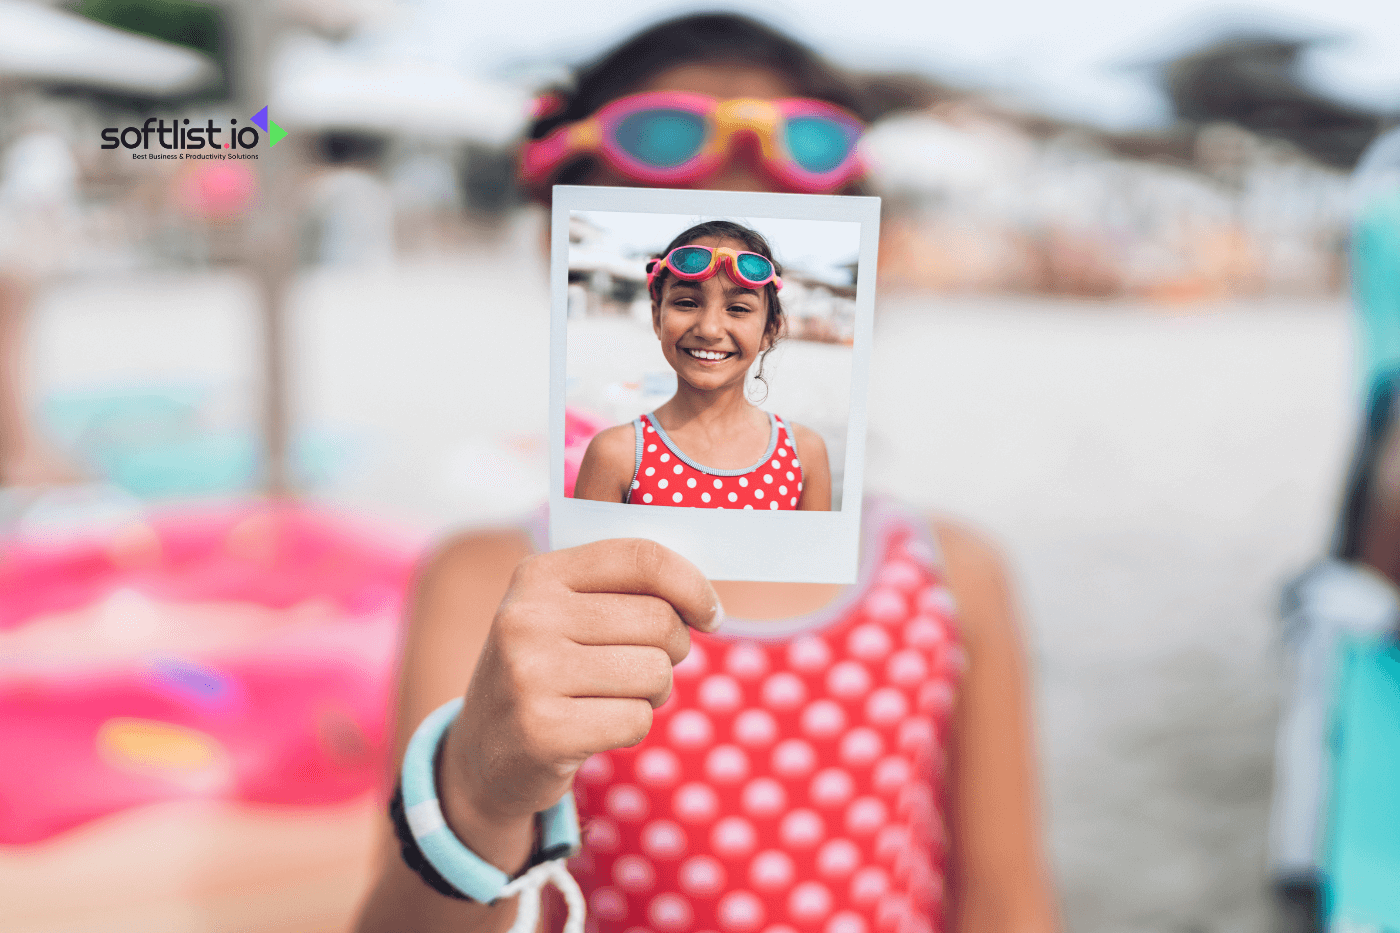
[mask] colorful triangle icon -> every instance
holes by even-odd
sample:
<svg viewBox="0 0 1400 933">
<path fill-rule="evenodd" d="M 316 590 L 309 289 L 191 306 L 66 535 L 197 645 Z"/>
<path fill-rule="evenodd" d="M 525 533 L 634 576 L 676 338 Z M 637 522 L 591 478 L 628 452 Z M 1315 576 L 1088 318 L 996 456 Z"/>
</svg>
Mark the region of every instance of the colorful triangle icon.
<svg viewBox="0 0 1400 933">
<path fill-rule="evenodd" d="M 253 123 L 269 134 L 268 138 L 269 146 L 275 147 L 277 143 L 287 136 L 287 132 L 274 122 L 270 121 L 268 114 L 268 108 L 264 107 L 251 118 Z"/>
</svg>

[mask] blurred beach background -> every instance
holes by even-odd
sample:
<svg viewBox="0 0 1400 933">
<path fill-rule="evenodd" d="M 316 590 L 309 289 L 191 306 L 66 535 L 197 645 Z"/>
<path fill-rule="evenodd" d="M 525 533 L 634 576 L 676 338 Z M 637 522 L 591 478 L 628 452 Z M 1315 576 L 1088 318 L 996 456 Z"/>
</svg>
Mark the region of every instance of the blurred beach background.
<svg viewBox="0 0 1400 933">
<path fill-rule="evenodd" d="M 766 15 L 867 79 L 885 114 L 866 139 L 874 192 L 884 198 L 867 472 L 872 489 L 985 529 L 1002 544 L 1016 574 L 1034 668 L 1046 821 L 1066 929 L 1094 933 L 1287 930 L 1270 890 L 1266 846 L 1281 663 L 1276 607 L 1280 584 L 1326 550 L 1360 411 L 1348 287 L 1349 174 L 1365 147 L 1400 114 L 1400 12 L 1364 2 L 1277 2 L 1240 10 L 1185 0 L 1144 9 L 1090 0 L 996 10 L 827 2 L 765 7 Z M 6 538 L 60 546 L 176 511 L 274 494 L 378 530 L 407 554 L 455 529 L 521 519 L 547 495 L 548 300 L 545 213 L 514 192 L 512 155 L 535 90 L 641 25 L 681 9 L 654 1 L 615 11 L 534 0 L 495 10 L 437 0 L 273 0 L 223 5 L 174 0 L 0 1 L 0 349 L 18 355 L 26 453 L 0 490 Z M 314 803 L 244 806 L 204 793 L 119 810 L 56 832 L 0 841 L 0 926 L 13 931 L 343 931 L 368 881 L 369 853 L 383 827 L 381 786 Z M 143 161 L 102 145 L 103 128 L 141 126 L 147 117 L 246 124 L 261 111 L 287 135 L 242 162 Z M 55 658 L 24 655 L 26 619 L 0 620 L 0 689 L 35 691 Z M 814 366 L 841 343 L 834 309 L 826 323 L 785 349 L 784 367 Z M 118 749 L 145 769 L 182 768 L 181 748 L 147 737 Z M 608 276 L 580 275 L 581 303 L 602 308 L 617 292 Z M 135 655 L 167 651 L 156 628 L 129 636 Z M 127 618 L 108 600 L 107 626 Z"/>
</svg>

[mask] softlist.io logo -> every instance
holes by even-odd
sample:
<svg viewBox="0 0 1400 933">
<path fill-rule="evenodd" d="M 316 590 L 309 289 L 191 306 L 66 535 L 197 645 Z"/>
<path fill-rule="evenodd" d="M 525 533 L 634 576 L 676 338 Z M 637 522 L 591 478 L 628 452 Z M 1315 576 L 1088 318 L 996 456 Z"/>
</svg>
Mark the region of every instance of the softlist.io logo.
<svg viewBox="0 0 1400 933">
<path fill-rule="evenodd" d="M 103 149 L 125 148 L 132 151 L 132 159 L 170 160 L 181 159 L 258 159 L 257 149 L 265 133 L 269 147 L 274 147 L 287 136 L 287 132 L 269 118 L 268 108 L 264 107 L 252 116 L 250 123 L 239 126 L 237 119 L 230 119 L 227 126 L 217 126 L 212 118 L 203 125 L 192 125 L 189 118 L 171 120 L 168 125 L 164 118 L 148 117 L 141 126 L 109 127 L 102 130 Z"/>
</svg>

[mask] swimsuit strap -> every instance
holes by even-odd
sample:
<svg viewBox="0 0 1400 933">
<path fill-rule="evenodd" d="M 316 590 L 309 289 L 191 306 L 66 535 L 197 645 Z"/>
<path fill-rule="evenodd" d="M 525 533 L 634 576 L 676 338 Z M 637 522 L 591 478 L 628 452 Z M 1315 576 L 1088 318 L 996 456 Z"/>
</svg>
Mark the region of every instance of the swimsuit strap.
<svg viewBox="0 0 1400 933">
<path fill-rule="evenodd" d="M 634 428 L 635 442 L 634 470 L 623 500 L 624 504 L 630 504 L 631 494 L 636 485 L 638 476 L 641 470 L 644 444 L 644 424 L 641 416 L 632 422 Z"/>
</svg>

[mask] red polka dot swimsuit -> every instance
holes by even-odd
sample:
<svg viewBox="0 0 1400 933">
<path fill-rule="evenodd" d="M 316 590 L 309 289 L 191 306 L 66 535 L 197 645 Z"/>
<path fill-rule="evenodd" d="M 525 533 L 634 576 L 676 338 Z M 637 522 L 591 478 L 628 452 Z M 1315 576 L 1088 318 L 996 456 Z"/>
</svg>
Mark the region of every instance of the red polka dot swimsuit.
<svg viewBox="0 0 1400 933">
<path fill-rule="evenodd" d="M 925 524 L 889 511 L 868 524 L 861 581 L 825 610 L 805 618 L 761 623 L 732 620 L 715 636 L 692 631 L 690 655 L 675 670 L 673 694 L 655 713 L 652 731 L 639 746 L 593 755 L 574 781 L 585 847 L 569 866 L 588 896 L 587 933 L 931 933 L 942 930 L 946 839 L 944 824 L 945 752 L 954 693 L 964 662 L 952 606 Z"/>
<path fill-rule="evenodd" d="M 803 486 L 803 474 L 789 426 L 770 412 L 770 441 L 764 456 L 751 468 L 736 470 L 722 470 L 703 466 L 688 458 L 666 434 L 653 412 L 634 421 L 637 443 L 633 481 L 625 501 L 634 504 L 706 508 L 796 510 Z"/>
</svg>

